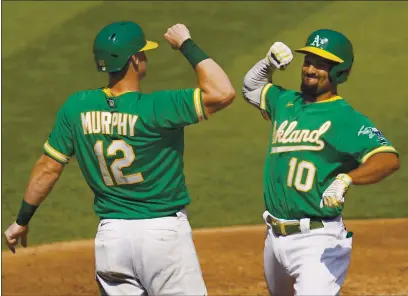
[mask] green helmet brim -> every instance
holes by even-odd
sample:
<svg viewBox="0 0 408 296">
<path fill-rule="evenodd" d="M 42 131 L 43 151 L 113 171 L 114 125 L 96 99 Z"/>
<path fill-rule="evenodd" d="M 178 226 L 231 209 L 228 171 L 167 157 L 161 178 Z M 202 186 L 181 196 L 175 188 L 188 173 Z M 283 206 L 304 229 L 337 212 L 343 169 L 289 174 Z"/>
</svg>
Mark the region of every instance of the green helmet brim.
<svg viewBox="0 0 408 296">
<path fill-rule="evenodd" d="M 147 39 L 146 44 L 143 48 L 139 50 L 139 52 L 144 51 L 145 51 L 157 48 L 160 45 L 157 43 L 152 41 L 148 41 Z"/>
<path fill-rule="evenodd" d="M 345 62 L 344 61 L 344 60 L 333 54 L 327 51 L 316 47 L 311 46 L 307 46 L 299 49 L 294 50 L 297 52 L 307 54 L 307 53 L 311 53 L 319 56 L 329 60 L 341 63 Z"/>
</svg>

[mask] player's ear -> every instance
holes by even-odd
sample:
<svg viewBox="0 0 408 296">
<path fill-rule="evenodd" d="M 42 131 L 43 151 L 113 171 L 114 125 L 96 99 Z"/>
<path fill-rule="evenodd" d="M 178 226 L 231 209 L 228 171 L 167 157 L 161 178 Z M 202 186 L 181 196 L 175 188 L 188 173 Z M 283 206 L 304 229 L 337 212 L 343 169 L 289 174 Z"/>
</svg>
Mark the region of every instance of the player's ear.
<svg viewBox="0 0 408 296">
<path fill-rule="evenodd" d="M 129 59 L 129 66 L 130 64 L 137 73 L 139 70 L 139 65 L 138 67 L 139 61 L 136 56 L 137 55 L 132 55 Z"/>
<path fill-rule="evenodd" d="M 139 64 L 139 60 L 137 56 L 137 54 L 133 54 L 130 58 L 130 62 L 133 64 L 139 65 L 137 64 Z"/>
</svg>

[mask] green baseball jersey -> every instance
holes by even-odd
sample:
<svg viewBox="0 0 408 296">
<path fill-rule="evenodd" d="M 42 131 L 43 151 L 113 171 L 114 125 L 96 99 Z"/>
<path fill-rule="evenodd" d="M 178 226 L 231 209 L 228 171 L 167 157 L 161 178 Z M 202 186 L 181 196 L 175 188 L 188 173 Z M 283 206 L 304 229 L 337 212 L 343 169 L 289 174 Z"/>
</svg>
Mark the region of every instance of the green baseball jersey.
<svg viewBox="0 0 408 296">
<path fill-rule="evenodd" d="M 161 217 L 174 214 L 191 202 L 187 188 L 183 171 L 184 127 L 206 119 L 200 88 L 160 91 L 149 94 L 138 92 L 129 92 L 113 97 L 108 88 L 78 92 L 69 97 L 58 112 L 53 130 L 44 146 L 44 153 L 63 164 L 68 163 L 71 156 L 75 155 L 83 175 L 94 194 L 94 211 L 100 218 L 127 219 L 141 219 Z"/>
<path fill-rule="evenodd" d="M 306 217 L 317 218 L 335 217 L 341 214 L 343 207 L 336 208 L 320 207 L 320 203 L 323 193 L 339 173 L 347 173 L 356 168 L 374 154 L 382 152 L 390 152 L 397 153 L 390 143 L 368 118 L 355 110 L 340 96 L 321 102 L 311 103 L 305 103 L 299 92 L 288 90 L 276 85 L 266 84 L 262 91 L 260 101 L 260 109 L 263 116 L 272 121 L 272 128 L 264 171 L 264 199 L 267 210 L 276 217 L 284 219 L 298 219 Z"/>
</svg>

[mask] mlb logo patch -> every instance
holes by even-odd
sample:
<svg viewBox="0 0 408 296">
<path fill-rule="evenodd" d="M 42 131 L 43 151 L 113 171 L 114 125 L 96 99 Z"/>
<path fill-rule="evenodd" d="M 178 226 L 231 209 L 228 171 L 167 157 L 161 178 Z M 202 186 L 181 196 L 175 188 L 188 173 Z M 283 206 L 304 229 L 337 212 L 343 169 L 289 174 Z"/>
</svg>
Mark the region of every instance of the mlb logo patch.
<svg viewBox="0 0 408 296">
<path fill-rule="evenodd" d="M 113 99 L 108 99 L 107 102 L 108 100 L 108 105 L 112 108 L 116 107 L 115 106 L 115 103 Z"/>
</svg>

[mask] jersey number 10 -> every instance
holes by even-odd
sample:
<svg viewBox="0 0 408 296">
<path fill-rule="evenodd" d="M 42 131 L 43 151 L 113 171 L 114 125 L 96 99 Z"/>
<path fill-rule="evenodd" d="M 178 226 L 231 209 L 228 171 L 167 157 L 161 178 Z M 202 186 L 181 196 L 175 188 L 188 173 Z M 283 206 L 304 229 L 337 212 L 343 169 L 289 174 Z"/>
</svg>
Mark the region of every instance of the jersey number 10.
<svg viewBox="0 0 408 296">
<path fill-rule="evenodd" d="M 124 156 L 121 158 L 114 160 L 110 167 L 110 172 L 109 172 L 104 155 L 103 141 L 100 140 L 95 143 L 94 150 L 96 155 L 98 159 L 102 175 L 104 182 L 107 186 L 114 186 L 115 184 L 111 177 L 111 173 L 115 179 L 116 185 L 133 184 L 138 183 L 143 181 L 143 177 L 141 173 L 132 174 L 128 175 L 123 175 L 122 169 L 131 166 L 135 158 L 135 155 L 132 147 L 123 140 L 115 140 L 108 146 L 107 151 L 107 156 L 116 156 L 118 151 L 122 151 Z"/>
<path fill-rule="evenodd" d="M 298 191 L 307 192 L 311 190 L 316 172 L 316 168 L 313 163 L 305 161 L 301 161 L 298 163 L 298 158 L 292 158 L 289 163 L 289 171 L 287 179 L 287 184 L 290 188 L 294 185 Z M 306 171 L 306 179 L 302 182 L 305 171 Z"/>
</svg>

